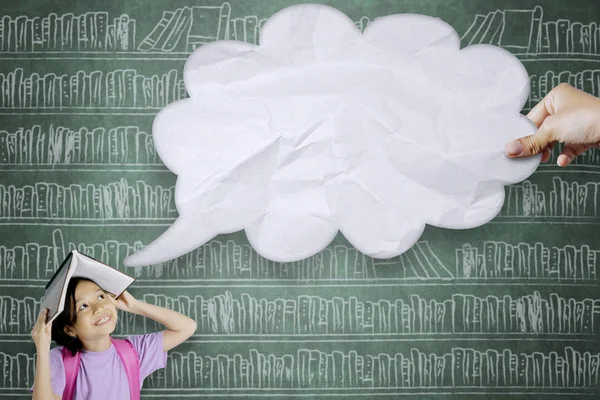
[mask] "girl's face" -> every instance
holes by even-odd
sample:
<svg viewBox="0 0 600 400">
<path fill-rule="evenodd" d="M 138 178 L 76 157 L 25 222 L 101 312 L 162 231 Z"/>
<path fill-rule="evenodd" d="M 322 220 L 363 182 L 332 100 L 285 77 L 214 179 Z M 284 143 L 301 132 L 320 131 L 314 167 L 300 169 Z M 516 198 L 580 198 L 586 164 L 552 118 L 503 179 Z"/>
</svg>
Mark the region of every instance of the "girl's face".
<svg viewBox="0 0 600 400">
<path fill-rule="evenodd" d="M 93 282 L 87 281 L 80 281 L 75 290 L 75 303 L 76 321 L 74 325 L 65 328 L 67 333 L 72 336 L 75 335 L 85 344 L 86 341 L 94 340 L 103 338 L 112 333 L 116 327 L 117 317 L 116 307 L 109 297 L 109 295 Z"/>
</svg>

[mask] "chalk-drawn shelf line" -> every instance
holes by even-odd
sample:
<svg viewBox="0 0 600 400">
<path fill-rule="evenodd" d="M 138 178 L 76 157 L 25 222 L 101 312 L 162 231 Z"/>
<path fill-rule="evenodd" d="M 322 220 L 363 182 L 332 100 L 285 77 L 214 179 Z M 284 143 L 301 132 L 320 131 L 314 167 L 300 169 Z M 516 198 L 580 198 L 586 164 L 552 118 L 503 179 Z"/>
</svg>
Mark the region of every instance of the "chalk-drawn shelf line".
<svg viewBox="0 0 600 400">
<path fill-rule="evenodd" d="M 111 164 L 97 164 L 93 165 L 83 164 L 77 164 L 80 166 L 72 167 L 74 164 L 46 164 L 41 166 L 43 168 L 31 168 L 40 166 L 41 165 L 28 165 L 5 167 L 0 167 L 0 172 L 33 172 L 37 173 L 46 171 L 53 172 L 93 172 L 131 172 L 172 173 L 165 165 L 161 169 L 159 165 L 139 165 L 127 164 L 119 166 Z"/>
<path fill-rule="evenodd" d="M 312 343 L 316 344 L 325 343 L 410 343 L 431 342 L 438 343 L 442 342 L 455 343 L 458 341 L 465 340 L 472 342 L 486 343 L 491 342 L 500 342 L 504 343 L 529 341 L 537 343 L 541 342 L 594 343 L 595 339 L 554 338 L 550 337 L 544 338 L 540 338 L 534 336 L 508 339 L 488 337 L 463 337 L 459 336 L 443 338 L 420 338 L 416 335 L 404 338 L 375 338 L 368 336 L 361 338 L 325 338 L 318 336 L 314 337 L 308 334 L 303 338 L 279 339 L 259 339 L 245 338 L 229 339 L 223 334 L 221 339 L 191 338 L 185 341 L 189 344 L 199 345 L 216 344 L 242 344 L 246 343 L 259 344 L 279 344 L 294 343 L 299 344 Z M 19 345 L 25 344 L 32 339 L 10 340 L 5 340 L 0 337 L 0 343 Z"/>
<path fill-rule="evenodd" d="M 421 389 L 410 387 L 405 388 L 395 387 L 389 388 L 367 387 L 339 388 L 297 388 L 291 389 L 287 392 L 280 392 L 284 389 L 271 388 L 253 389 L 241 388 L 217 389 L 182 388 L 162 389 L 143 389 L 142 392 L 145 398 L 149 397 L 154 398 L 190 398 L 239 397 L 243 398 L 252 397 L 272 397 L 276 398 L 287 397 L 297 398 L 302 397 L 312 398 L 316 396 L 323 397 L 356 397 L 363 398 L 368 390 L 368 397 L 377 396 L 384 396 L 388 397 L 396 395 L 413 396 L 434 395 L 438 396 L 475 395 L 560 395 L 574 396 L 578 395 L 582 396 L 597 397 L 597 391 L 585 391 L 585 388 L 551 388 L 537 387 L 533 388 L 519 387 L 506 387 L 485 389 L 480 387 L 464 386 L 454 388 L 449 386 L 445 387 L 438 387 L 427 389 Z M 27 389 L 0 389 L 0 397 L 7 396 L 32 398 Z M 476 389 L 478 390 L 458 391 L 457 389 Z M 439 391 L 447 388 L 448 392 Z M 523 391 L 514 391 L 518 389 Z"/>
<path fill-rule="evenodd" d="M 50 116 L 62 115 L 67 116 L 137 116 L 135 117 L 144 116 L 148 116 L 155 117 L 160 109 L 155 109 L 155 111 L 149 112 L 143 112 L 143 108 L 136 112 L 119 112 L 120 108 L 115 109 L 115 111 L 111 112 L 100 111 L 92 112 L 81 111 L 77 112 L 66 112 L 62 110 L 54 111 L 47 111 L 43 109 L 28 111 L 23 111 L 13 108 L 14 111 L 10 112 L 0 111 L 0 116 L 41 116 L 45 115 Z"/>
<path fill-rule="evenodd" d="M 155 172 L 157 173 L 170 172 L 168 168 L 162 164 L 148 164 L 104 163 L 58 163 L 52 164 L 48 163 L 42 164 L 16 164 L 0 163 L 0 172 L 42 172 L 47 171 L 58 172 L 56 171 L 73 172 Z M 540 164 L 534 174 L 547 173 L 573 174 L 589 172 L 590 173 L 600 173 L 600 165 L 585 164 L 575 165 L 569 165 L 569 171 L 555 165 L 545 164 Z"/>
<path fill-rule="evenodd" d="M 341 288 L 372 285 L 379 286 L 427 286 L 432 285 L 455 286 L 487 286 L 491 285 L 502 286 L 543 286 L 547 287 L 560 286 L 577 286 L 600 287 L 600 279 L 581 279 L 575 280 L 551 278 L 535 278 L 526 280 L 522 277 L 508 278 L 465 279 L 461 278 L 402 278 L 382 277 L 384 278 L 360 279 L 321 279 L 317 278 L 304 280 L 300 279 L 233 279 L 163 279 L 159 282 L 155 279 L 136 279 L 136 286 L 140 288 L 162 288 L 166 287 L 187 288 L 221 288 L 236 287 L 240 288 L 249 287 L 306 287 L 309 283 L 314 287 L 324 286 Z M 43 289 L 48 280 L 34 279 L 25 280 L 21 279 L 1 278 L 0 287 L 12 287 L 16 286 Z M 402 268 L 401 264 L 397 265 L 396 268 Z"/>
<path fill-rule="evenodd" d="M 185 62 L 192 52 L 162 52 L 158 51 L 150 52 L 139 52 L 141 51 L 127 52 L 77 51 L 39 51 L 26 53 L 20 52 L 1 52 L 2 60 L 86 60 L 129 61 L 168 61 Z M 564 54 L 556 53 L 552 54 L 548 53 L 539 54 L 517 53 L 512 53 L 522 62 L 571 62 L 575 61 L 580 62 L 587 62 L 600 63 L 600 54 L 588 53 L 578 53 Z"/>
<path fill-rule="evenodd" d="M 565 282 L 556 280 L 551 282 L 527 281 L 520 279 L 515 279 L 511 282 L 507 280 L 500 280 L 495 282 L 490 280 L 462 280 L 442 281 L 438 279 L 423 280 L 413 279 L 407 279 L 402 282 L 389 283 L 389 279 L 374 280 L 366 280 L 362 282 L 342 283 L 329 283 L 335 281 L 320 282 L 316 279 L 305 282 L 293 280 L 286 281 L 279 280 L 272 283 L 267 280 L 256 280 L 257 284 L 244 281 L 233 280 L 229 283 L 212 283 L 208 280 L 190 280 L 182 280 L 177 282 L 152 280 L 136 281 L 136 287 L 140 288 L 175 289 L 202 289 L 219 288 L 223 289 L 242 288 L 333 288 L 378 287 L 391 287 L 395 288 L 408 287 L 439 287 L 443 286 L 454 287 L 496 287 L 504 288 L 508 286 L 523 287 L 527 286 L 534 287 L 547 287 L 554 288 L 559 287 L 600 288 L 600 280 L 590 283 L 586 281 L 574 282 Z M 0 282 L 0 288 L 13 287 L 18 283 L 3 278 Z M 24 284 L 18 286 L 21 288 L 30 288 L 42 290 L 45 284 Z"/>
<path fill-rule="evenodd" d="M 149 219 L 133 219 L 125 220 L 116 218 L 94 219 L 83 220 L 81 219 L 59 219 L 24 217 L 18 218 L 0 219 L 0 226 L 29 226 L 33 225 L 48 226 L 63 226 L 84 227 L 110 226 L 117 227 L 140 226 L 169 227 L 175 220 L 175 218 Z M 553 224 L 576 225 L 584 224 L 587 225 L 600 225 L 600 217 L 571 216 L 569 217 L 522 217 L 502 216 L 487 223 L 489 224 Z"/>
</svg>

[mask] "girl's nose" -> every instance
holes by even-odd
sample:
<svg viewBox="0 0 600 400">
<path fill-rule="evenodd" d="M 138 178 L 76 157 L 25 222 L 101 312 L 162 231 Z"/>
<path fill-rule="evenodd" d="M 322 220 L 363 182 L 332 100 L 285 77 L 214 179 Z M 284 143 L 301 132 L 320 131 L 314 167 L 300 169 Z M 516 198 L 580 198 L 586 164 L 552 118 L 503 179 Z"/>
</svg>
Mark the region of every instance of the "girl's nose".
<svg viewBox="0 0 600 400">
<path fill-rule="evenodd" d="M 94 307 L 94 314 L 98 314 L 102 312 L 104 309 L 104 307 L 102 305 L 98 304 L 97 303 Z"/>
</svg>

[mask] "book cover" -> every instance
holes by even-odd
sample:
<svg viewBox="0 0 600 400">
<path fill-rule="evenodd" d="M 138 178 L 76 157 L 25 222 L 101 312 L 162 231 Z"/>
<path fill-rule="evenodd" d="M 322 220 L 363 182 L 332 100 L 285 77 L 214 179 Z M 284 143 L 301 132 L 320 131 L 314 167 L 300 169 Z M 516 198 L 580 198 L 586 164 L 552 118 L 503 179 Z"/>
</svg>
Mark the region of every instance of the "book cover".
<svg viewBox="0 0 600 400">
<path fill-rule="evenodd" d="M 72 278 L 81 277 L 89 279 L 93 281 L 104 290 L 115 295 L 117 297 L 127 289 L 136 279 L 119 271 L 107 265 L 81 253 L 76 250 L 72 250 L 66 258 L 45 287 L 45 293 L 42 300 L 41 309 L 48 308 L 47 323 L 53 321 L 64 309 L 68 284 Z"/>
</svg>

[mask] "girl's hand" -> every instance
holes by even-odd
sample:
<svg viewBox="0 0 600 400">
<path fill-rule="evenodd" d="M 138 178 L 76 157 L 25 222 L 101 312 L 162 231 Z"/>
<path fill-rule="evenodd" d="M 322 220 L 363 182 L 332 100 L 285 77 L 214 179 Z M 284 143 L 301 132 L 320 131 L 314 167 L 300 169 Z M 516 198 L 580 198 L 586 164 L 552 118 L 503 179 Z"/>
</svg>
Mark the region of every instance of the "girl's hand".
<svg viewBox="0 0 600 400">
<path fill-rule="evenodd" d="M 35 344 L 38 353 L 43 352 L 50 352 L 51 336 L 52 322 L 46 324 L 45 322 L 47 317 L 48 311 L 47 309 L 43 309 L 39 314 L 36 322 L 31 332 L 32 338 Z"/>
<path fill-rule="evenodd" d="M 117 309 L 127 312 L 136 314 L 136 309 L 138 302 L 129 292 L 125 291 L 118 297 L 114 299 L 114 295 L 108 296 L 115 305 Z"/>
</svg>

